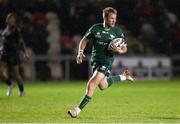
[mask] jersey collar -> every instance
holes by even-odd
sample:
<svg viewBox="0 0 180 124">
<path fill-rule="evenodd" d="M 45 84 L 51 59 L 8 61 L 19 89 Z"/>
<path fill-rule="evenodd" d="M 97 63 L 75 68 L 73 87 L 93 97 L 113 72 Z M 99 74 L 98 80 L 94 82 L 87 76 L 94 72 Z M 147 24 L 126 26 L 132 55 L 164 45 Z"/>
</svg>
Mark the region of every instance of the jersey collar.
<svg viewBox="0 0 180 124">
<path fill-rule="evenodd" d="M 103 23 L 103 27 L 105 31 L 108 31 L 112 28 L 110 26 L 109 28 L 106 24 L 105 26 L 105 23 Z"/>
</svg>

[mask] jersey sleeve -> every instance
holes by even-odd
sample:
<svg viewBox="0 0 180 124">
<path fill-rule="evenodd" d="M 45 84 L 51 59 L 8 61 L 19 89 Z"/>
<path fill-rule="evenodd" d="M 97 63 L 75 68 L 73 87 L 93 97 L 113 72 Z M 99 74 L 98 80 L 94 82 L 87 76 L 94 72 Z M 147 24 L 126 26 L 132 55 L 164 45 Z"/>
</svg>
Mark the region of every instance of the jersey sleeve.
<svg viewBox="0 0 180 124">
<path fill-rule="evenodd" d="M 117 28 L 116 29 L 117 37 L 121 38 L 125 38 L 124 35 L 119 27 Z"/>
<path fill-rule="evenodd" d="M 88 41 L 94 38 L 94 26 L 93 26 L 85 33 L 84 37 L 86 40 L 87 41 Z"/>
</svg>

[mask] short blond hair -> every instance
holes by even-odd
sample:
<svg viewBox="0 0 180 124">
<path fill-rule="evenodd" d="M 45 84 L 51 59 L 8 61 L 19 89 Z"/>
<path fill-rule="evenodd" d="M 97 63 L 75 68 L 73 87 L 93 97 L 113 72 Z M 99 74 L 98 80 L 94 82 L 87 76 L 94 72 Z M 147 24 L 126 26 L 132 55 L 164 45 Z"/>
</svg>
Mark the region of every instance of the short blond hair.
<svg viewBox="0 0 180 124">
<path fill-rule="evenodd" d="M 117 14 L 117 10 L 111 7 L 105 7 L 107 8 L 103 9 L 103 18 L 108 17 L 109 14 L 112 13 Z"/>
</svg>

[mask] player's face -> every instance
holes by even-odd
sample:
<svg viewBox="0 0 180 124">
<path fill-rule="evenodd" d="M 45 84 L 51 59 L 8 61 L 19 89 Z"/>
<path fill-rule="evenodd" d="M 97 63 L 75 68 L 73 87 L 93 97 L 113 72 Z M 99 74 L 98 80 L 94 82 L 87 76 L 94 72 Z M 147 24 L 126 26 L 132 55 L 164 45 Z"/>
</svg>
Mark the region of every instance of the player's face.
<svg viewBox="0 0 180 124">
<path fill-rule="evenodd" d="M 116 17 L 117 15 L 113 13 L 109 13 L 109 14 L 105 19 L 105 24 L 110 27 L 114 27 L 116 23 Z"/>
</svg>

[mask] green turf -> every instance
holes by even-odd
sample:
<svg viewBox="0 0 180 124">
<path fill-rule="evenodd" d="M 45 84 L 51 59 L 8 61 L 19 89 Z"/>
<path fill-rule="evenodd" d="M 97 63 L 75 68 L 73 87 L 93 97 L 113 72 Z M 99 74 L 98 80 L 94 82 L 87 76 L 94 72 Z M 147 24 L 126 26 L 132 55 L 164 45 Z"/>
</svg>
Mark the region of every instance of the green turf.
<svg viewBox="0 0 180 124">
<path fill-rule="evenodd" d="M 18 123 L 31 122 L 46 122 L 69 123 L 73 122 L 76 123 L 80 122 L 83 123 L 87 122 L 91 123 L 94 122 L 98 123 L 103 122 L 110 123 L 108 122 L 119 123 L 127 123 L 131 122 L 136 123 L 144 123 L 148 122 L 153 123 L 166 123 L 180 122 L 180 81 L 138 81 L 134 84 L 126 82 L 124 83 L 114 84 L 108 89 L 104 91 L 97 89 L 90 103 L 84 109 L 79 117 L 75 119 L 70 118 L 67 114 L 67 111 L 71 108 L 77 105 L 84 94 L 85 90 L 86 84 L 85 82 L 36 82 L 30 83 L 26 82 L 26 96 L 21 98 L 16 95 L 18 94 L 17 85 L 14 89 L 13 95 L 10 97 L 5 96 L 6 89 L 6 85 L 1 83 L 0 86 L 0 122 L 14 122 Z"/>
</svg>

